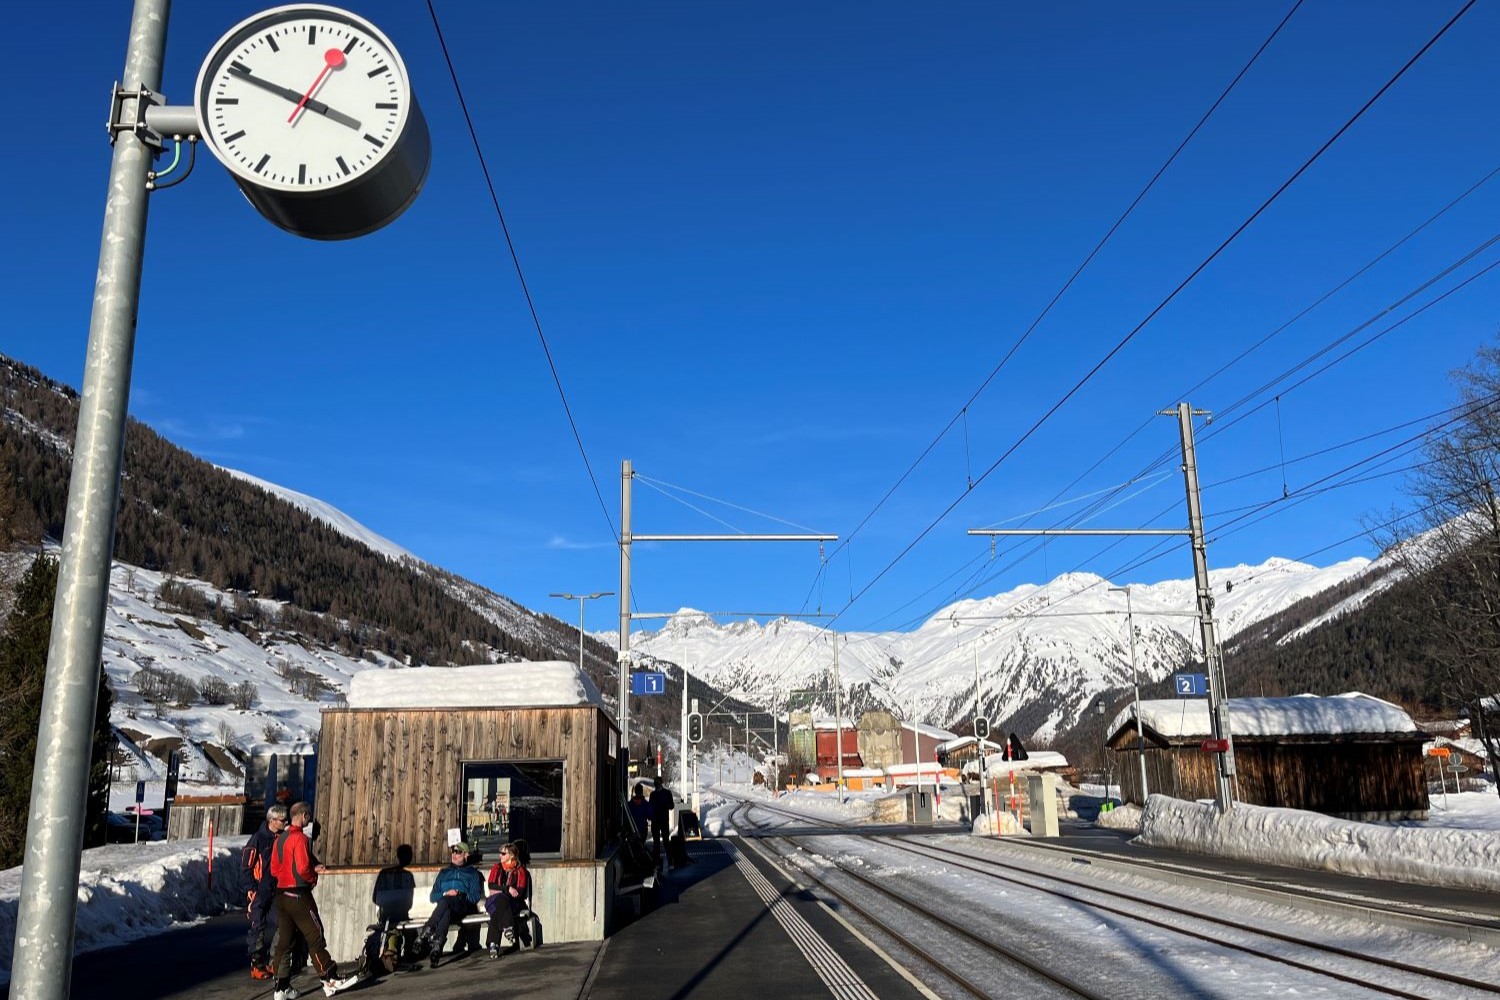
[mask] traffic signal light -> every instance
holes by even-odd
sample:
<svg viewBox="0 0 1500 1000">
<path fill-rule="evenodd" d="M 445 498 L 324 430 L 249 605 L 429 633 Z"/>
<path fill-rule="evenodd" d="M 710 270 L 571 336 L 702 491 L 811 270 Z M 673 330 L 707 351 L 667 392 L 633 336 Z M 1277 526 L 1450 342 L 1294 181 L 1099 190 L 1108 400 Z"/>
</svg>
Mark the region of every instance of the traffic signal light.
<svg viewBox="0 0 1500 1000">
<path fill-rule="evenodd" d="M 687 728 L 687 738 L 690 743 L 695 744 L 701 742 L 703 735 L 703 718 L 701 714 L 695 712 L 688 715 Z"/>
<path fill-rule="evenodd" d="M 984 739 L 988 737 L 990 729 L 987 718 L 980 716 L 976 716 L 973 725 L 974 736 L 978 739 Z"/>
</svg>

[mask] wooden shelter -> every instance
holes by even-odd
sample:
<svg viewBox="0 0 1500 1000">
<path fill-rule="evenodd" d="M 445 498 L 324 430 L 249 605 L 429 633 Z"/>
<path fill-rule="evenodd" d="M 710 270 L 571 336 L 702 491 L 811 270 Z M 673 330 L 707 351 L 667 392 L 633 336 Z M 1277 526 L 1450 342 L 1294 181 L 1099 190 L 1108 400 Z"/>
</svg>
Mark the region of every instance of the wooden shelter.
<svg viewBox="0 0 1500 1000">
<path fill-rule="evenodd" d="M 534 877 L 534 903 L 549 941 L 601 939 L 606 933 L 621 870 L 614 854 L 623 802 L 618 729 L 591 682 L 572 663 L 520 663 L 467 667 L 370 670 L 354 676 L 347 708 L 324 710 L 319 748 L 317 814 L 321 829 L 315 850 L 329 869 L 318 885 L 320 904 L 333 954 L 342 961 L 357 954 L 375 910 L 371 902 L 375 877 L 407 844 L 413 855 L 407 870 L 414 878 L 411 916 L 420 917 L 430 910 L 426 891 L 448 858 L 450 844 L 461 839 L 472 848 L 471 860 L 484 872 L 497 859 L 500 843 L 522 837 L 529 843 Z"/>
<path fill-rule="evenodd" d="M 1400 707 L 1357 692 L 1333 697 L 1237 698 L 1226 702 L 1235 758 L 1237 799 L 1248 804 L 1308 810 L 1347 819 L 1367 821 L 1425 819 L 1430 805 L 1423 773 L 1423 744 L 1428 738 Z M 1148 791 L 1185 799 L 1212 799 L 1216 791 L 1217 755 L 1202 748 L 1211 735 L 1207 702 L 1203 699 L 1141 701 L 1139 724 L 1133 703 L 1128 703 L 1110 725 L 1106 745 L 1116 756 L 1113 771 L 1125 801 L 1140 803 L 1139 736 L 1144 735 Z"/>
</svg>

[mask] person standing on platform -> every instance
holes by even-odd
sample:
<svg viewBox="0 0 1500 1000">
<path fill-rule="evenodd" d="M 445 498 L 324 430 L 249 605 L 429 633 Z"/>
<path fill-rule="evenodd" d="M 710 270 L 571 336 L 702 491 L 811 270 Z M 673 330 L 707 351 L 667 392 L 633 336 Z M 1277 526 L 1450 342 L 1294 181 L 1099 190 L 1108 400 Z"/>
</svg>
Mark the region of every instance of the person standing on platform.
<svg viewBox="0 0 1500 1000">
<path fill-rule="evenodd" d="M 637 783 L 634 787 L 632 796 L 628 803 L 629 813 L 643 842 L 647 835 L 648 825 L 652 815 L 652 807 L 645 797 L 643 784 Z"/>
<path fill-rule="evenodd" d="M 658 859 L 662 858 L 663 845 L 670 837 L 671 818 L 675 808 L 675 800 L 670 790 L 663 783 L 654 790 L 649 799 L 652 812 L 652 828 L 653 850 Z"/>
<path fill-rule="evenodd" d="M 278 836 L 288 823 L 288 808 L 278 804 L 270 807 L 262 825 L 251 837 L 242 851 L 242 873 L 246 883 L 248 929 L 247 946 L 251 977 L 258 980 L 271 979 L 273 974 L 269 965 L 270 948 L 278 927 L 274 904 L 276 882 L 271 870 L 272 849 Z"/>
<path fill-rule="evenodd" d="M 290 983 L 289 959 L 294 928 L 301 931 L 307 943 L 309 955 L 322 982 L 325 995 L 331 996 L 357 982 L 358 975 L 340 978 L 337 965 L 326 949 L 324 932 L 313 891 L 319 875 L 326 869 L 314 856 L 304 829 L 313 820 L 311 806 L 305 802 L 297 802 L 289 808 L 290 823 L 278 836 L 272 850 L 271 868 L 276 884 L 277 927 L 272 962 L 276 978 L 274 1000 L 296 1000 L 301 994 Z"/>
</svg>

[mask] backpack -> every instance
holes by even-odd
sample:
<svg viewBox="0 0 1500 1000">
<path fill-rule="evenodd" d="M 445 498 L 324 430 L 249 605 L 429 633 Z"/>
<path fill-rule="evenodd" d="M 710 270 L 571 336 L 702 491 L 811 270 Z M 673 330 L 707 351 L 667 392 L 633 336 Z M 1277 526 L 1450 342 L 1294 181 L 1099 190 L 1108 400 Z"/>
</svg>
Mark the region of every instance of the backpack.
<svg viewBox="0 0 1500 1000">
<path fill-rule="evenodd" d="M 247 906 L 247 918 L 250 918 L 250 909 L 253 905 L 264 874 L 264 858 L 257 847 L 253 836 L 242 849 L 241 858 L 242 875 L 246 882 Z"/>
</svg>

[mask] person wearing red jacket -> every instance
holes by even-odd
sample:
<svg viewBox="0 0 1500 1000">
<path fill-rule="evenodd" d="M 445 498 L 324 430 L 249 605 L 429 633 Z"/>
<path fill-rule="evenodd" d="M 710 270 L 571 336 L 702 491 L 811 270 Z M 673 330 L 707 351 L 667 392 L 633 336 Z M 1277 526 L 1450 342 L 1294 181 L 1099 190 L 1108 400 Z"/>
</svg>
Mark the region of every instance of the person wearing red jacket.
<svg viewBox="0 0 1500 1000">
<path fill-rule="evenodd" d="M 493 892 L 485 902 L 490 915 L 487 937 L 487 950 L 491 958 L 498 958 L 502 954 L 505 932 L 511 930 L 514 940 L 508 951 L 516 951 L 522 946 L 531 947 L 530 931 L 527 920 L 521 915 L 528 911 L 531 895 L 531 883 L 529 871 L 529 849 L 525 841 L 519 840 L 501 846 L 500 858 L 489 874 L 488 885 Z"/>
<path fill-rule="evenodd" d="M 312 808 L 307 802 L 296 802 L 290 809 L 290 824 L 278 835 L 271 852 L 271 872 L 275 882 L 275 904 L 279 918 L 271 962 L 276 978 L 274 1000 L 295 1000 L 301 995 L 291 984 L 288 968 L 293 929 L 300 930 L 307 943 L 309 956 L 322 982 L 325 995 L 331 996 L 357 981 L 357 975 L 341 979 L 336 964 L 327 950 L 323 928 L 313 892 L 318 876 L 326 868 L 315 858 L 304 828 L 312 823 Z"/>
</svg>

